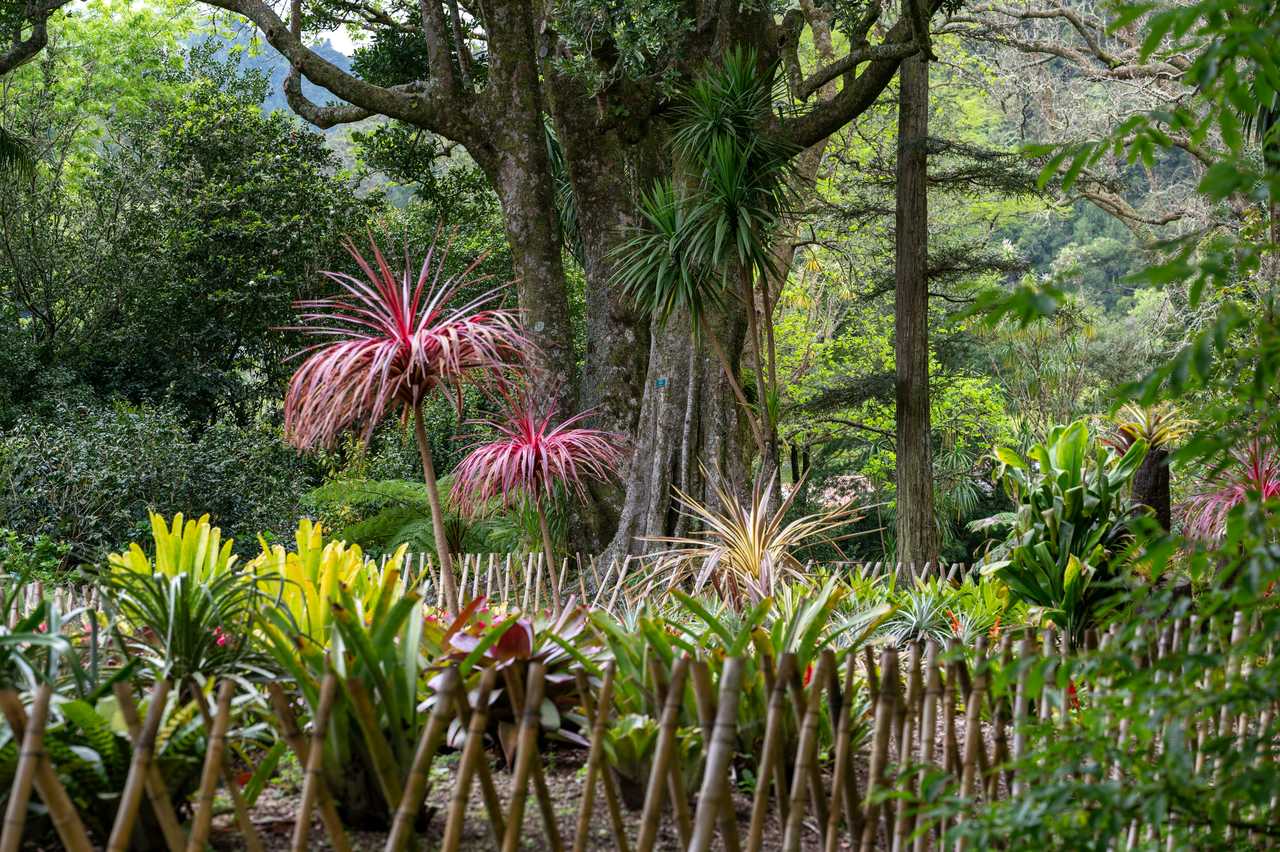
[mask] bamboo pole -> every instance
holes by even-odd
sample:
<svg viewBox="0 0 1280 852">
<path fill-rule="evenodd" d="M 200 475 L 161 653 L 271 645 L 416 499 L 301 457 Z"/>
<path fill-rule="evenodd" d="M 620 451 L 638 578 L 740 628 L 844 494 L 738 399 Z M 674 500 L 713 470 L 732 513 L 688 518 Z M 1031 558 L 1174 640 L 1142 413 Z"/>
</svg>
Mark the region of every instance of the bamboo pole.
<svg viewBox="0 0 1280 852">
<path fill-rule="evenodd" d="M 898 758 L 897 764 L 899 768 L 907 766 L 911 761 L 914 730 L 919 716 L 916 706 L 923 690 L 921 679 L 922 647 L 920 641 L 912 642 L 909 652 L 909 670 L 903 712 L 899 714 L 903 719 L 900 730 Z M 901 852 L 909 846 L 912 823 L 909 819 L 909 808 L 912 804 L 911 795 L 914 791 L 908 781 L 907 795 L 897 801 L 895 825 L 896 832 L 892 841 L 893 852 Z"/>
<path fill-rule="evenodd" d="M 699 809 L 691 843 L 686 847 L 692 852 L 706 852 L 710 849 L 717 822 L 732 833 L 725 833 L 726 847 L 737 846 L 736 824 L 722 819 L 730 802 L 728 771 L 736 749 L 737 715 L 744 661 L 741 657 L 729 657 L 724 660 L 717 711 L 698 800 Z"/>
<path fill-rule="evenodd" d="M 1015 764 L 1021 761 L 1026 752 L 1026 734 L 1025 729 L 1028 713 L 1028 692 L 1030 669 L 1032 665 L 1032 644 L 1029 628 L 1023 632 L 1018 642 L 1018 661 L 1019 671 L 1017 679 L 1013 716 L 1013 734 L 1012 757 Z M 1011 785 L 1011 794 L 1015 796 L 1020 795 L 1023 785 L 1015 771 Z"/>
<path fill-rule="evenodd" d="M 958 780 L 961 772 L 961 764 L 957 740 L 956 715 L 959 681 L 959 665 L 957 658 L 960 652 L 958 640 L 954 638 L 948 639 L 943 711 L 943 760 L 945 772 Z"/>
<path fill-rule="evenodd" d="M 65 848 L 71 852 L 89 852 L 93 849 L 86 830 L 66 790 L 55 771 L 46 753 L 38 762 L 35 770 L 34 787 L 47 809 L 53 826 Z M 21 742 L 25 737 L 27 715 L 16 692 L 11 689 L 2 689 L 0 693 L 0 708 L 9 724 L 15 741 Z"/>
<path fill-rule="evenodd" d="M 591 740 L 582 800 L 574 839 L 573 852 L 585 852 L 593 806 L 596 776 L 600 777 L 605 794 L 606 804 L 614 834 L 614 840 L 619 852 L 630 852 L 625 823 L 623 819 L 613 779 L 605 762 L 604 741 L 606 734 L 609 710 L 612 706 L 613 687 L 617 664 L 611 659 L 606 665 L 598 702 L 592 702 L 590 685 L 585 671 L 578 669 L 576 673 L 577 687 L 584 711 L 592 726 Z"/>
<path fill-rule="evenodd" d="M 876 703 L 875 722 L 868 780 L 868 787 L 864 809 L 865 817 L 860 846 L 862 852 L 872 852 L 876 845 L 876 837 L 879 825 L 880 804 L 874 801 L 877 794 L 886 784 L 885 774 L 888 763 L 888 751 L 891 729 L 895 711 L 894 700 L 896 695 L 897 665 L 897 655 L 895 647 L 889 646 L 882 650 L 880 666 L 880 686 Z"/>
<path fill-rule="evenodd" d="M 413 833 L 413 825 L 427 792 L 431 763 L 448 730 L 454 695 L 461 685 L 456 667 L 449 666 L 441 673 L 441 686 L 435 694 L 436 701 L 422 733 L 406 780 L 397 802 L 391 829 L 385 848 L 385 852 L 400 852 L 408 846 Z"/>
<path fill-rule="evenodd" d="M 835 752 L 831 794 L 828 805 L 828 820 L 825 843 L 825 852 L 836 852 L 839 848 L 839 829 L 842 801 L 845 821 L 849 829 L 851 847 L 857 843 L 862 831 L 862 814 L 857 792 L 856 774 L 852 771 L 851 736 L 857 656 L 851 652 L 847 657 L 844 687 L 842 691 L 834 744 Z"/>
<path fill-rule="evenodd" d="M 146 794 L 170 852 L 184 852 L 187 841 L 186 834 L 178 820 L 166 785 L 158 767 L 153 761 L 148 765 L 146 777 Z M 137 742 L 143 727 L 129 685 L 123 682 L 119 682 L 113 687 L 131 742 Z"/>
<path fill-rule="evenodd" d="M 975 659 L 973 679 L 966 697 L 965 730 L 965 746 L 960 789 L 960 797 L 965 800 L 974 795 L 975 782 L 981 757 L 984 753 L 982 744 L 981 719 L 982 700 L 986 689 L 987 672 L 986 667 L 986 637 L 979 637 L 975 649 Z M 966 845 L 962 837 L 956 843 L 957 852 L 964 852 Z"/>
<path fill-rule="evenodd" d="M 282 736 L 296 757 L 299 765 L 305 771 L 309 763 L 309 746 L 298 727 L 288 699 L 279 683 L 274 681 L 267 684 L 268 693 Z M 351 847 L 344 830 L 333 799 L 324 780 L 320 777 L 315 795 L 319 806 L 321 817 L 327 833 L 330 846 L 337 852 L 350 852 Z"/>
<path fill-rule="evenodd" d="M 16 852 L 20 847 L 24 830 L 28 803 L 38 766 L 44 757 L 43 738 L 52 692 L 51 686 L 45 683 L 37 691 L 21 742 L 21 750 L 5 813 L 3 833 L 0 837 L 0 848 L 5 852 Z M 18 736 L 14 730 L 14 739 Z"/>
<path fill-rule="evenodd" d="M 987 677 L 987 682 L 991 712 L 991 722 L 994 727 L 994 750 L 990 774 L 987 777 L 987 792 L 989 799 L 993 801 L 998 797 L 1000 780 L 1002 770 L 1006 789 L 1011 790 L 1013 781 L 1012 770 L 1009 766 L 1009 746 L 1006 728 L 1010 715 L 1007 693 L 996 695 L 994 678 Z M 1006 632 L 1000 639 L 999 650 L 1002 670 L 1007 671 L 1012 661 L 1012 634 Z"/>
<path fill-rule="evenodd" d="M 652 852 L 658 831 L 663 803 L 664 790 L 668 785 L 670 766 L 676 743 L 676 734 L 689 660 L 688 655 L 681 655 L 674 663 L 665 701 L 642 814 L 640 833 L 637 843 L 637 852 Z"/>
<path fill-rule="evenodd" d="M 109 852 L 122 852 L 129 847 L 148 772 L 151 762 L 157 732 L 163 715 L 169 684 L 167 680 L 159 679 L 154 685 L 144 724 L 133 742 L 131 763 L 117 809 L 116 818 L 106 847 Z"/>
<path fill-rule="evenodd" d="M 783 653 L 779 659 L 776 673 L 770 677 L 769 701 L 766 716 L 766 727 L 761 759 L 757 767 L 756 780 L 746 852 L 760 852 L 768 806 L 768 788 L 781 754 L 784 736 L 783 723 L 785 712 L 785 697 L 786 683 L 795 665 L 795 656 L 790 653 Z"/>
<path fill-rule="evenodd" d="M 697 659 L 692 662 L 690 667 L 700 725 L 704 744 L 710 744 L 713 737 L 717 712 L 715 695 L 709 668 L 704 660 Z M 722 840 L 727 852 L 740 852 L 740 841 L 736 815 L 734 811 L 731 796 L 724 796 L 719 807 L 719 823 Z"/>
<path fill-rule="evenodd" d="M 459 764 L 447 817 L 444 835 L 441 846 L 442 852 L 455 852 L 460 845 L 473 778 L 478 764 L 488 759 L 484 753 L 484 742 L 489 712 L 489 697 L 496 679 L 496 669 L 489 667 L 484 670 L 476 695 L 476 704 L 469 719 L 466 738 Z M 493 824 L 495 847 L 501 843 L 504 831 L 501 821 Z M 491 822 L 495 814 L 491 813 Z M 465 694 L 461 698 L 465 702 Z"/>
<path fill-rule="evenodd" d="M 816 767 L 816 754 L 821 706 L 822 684 L 826 683 L 832 657 L 829 649 L 819 657 L 806 700 L 797 747 L 797 758 L 792 777 L 788 817 L 785 825 L 783 847 L 784 852 L 799 852 L 805 810 L 805 789 L 812 769 Z M 825 825 L 827 821 L 826 815 L 819 815 L 819 825 Z M 811 790 L 820 801 L 823 790 Z"/>
<path fill-rule="evenodd" d="M 917 781 L 917 790 L 923 792 L 925 780 L 929 767 L 935 764 L 936 757 L 935 753 L 937 706 L 942 697 L 942 686 L 938 660 L 940 647 L 936 641 L 929 640 L 926 645 L 924 669 L 925 669 L 923 699 L 921 710 L 919 760 L 921 767 Z M 930 832 L 920 832 L 914 839 L 913 848 L 914 852 L 923 852 L 930 844 Z"/>
<path fill-rule="evenodd" d="M 545 665 L 539 661 L 535 661 L 529 667 L 528 684 L 522 705 L 519 742 L 505 834 L 502 846 L 503 852 L 515 852 L 519 849 L 529 782 L 537 756 L 536 751 L 540 724 L 539 711 L 544 691 Z M 509 677 L 508 683 L 514 681 L 515 677 Z"/>
<path fill-rule="evenodd" d="M 197 800 L 196 808 L 192 821 L 192 828 L 188 842 L 188 852 L 203 852 L 211 828 L 214 794 L 223 766 L 226 736 L 230 720 L 230 704 L 234 688 L 234 681 L 226 680 L 220 686 L 216 704 L 217 712 L 213 720 Z"/>
<path fill-rule="evenodd" d="M 323 772 L 323 752 L 329 717 L 337 695 L 337 675 L 330 669 L 323 678 L 316 708 L 313 715 L 311 741 L 306 763 L 300 803 L 291 846 L 292 852 L 307 852 L 310 826 L 311 810 L 324 787 Z"/>
<path fill-rule="evenodd" d="M 819 825 L 825 825 L 827 820 L 825 791 L 820 768 L 814 760 L 805 767 L 808 780 L 809 797 Z M 808 704 L 804 691 L 804 675 L 797 666 L 789 680 L 789 685 L 797 731 L 801 729 Z M 791 787 L 784 787 L 784 791 L 780 794 L 788 803 L 788 817 L 783 820 L 784 825 L 788 822 L 791 797 Z"/>
</svg>

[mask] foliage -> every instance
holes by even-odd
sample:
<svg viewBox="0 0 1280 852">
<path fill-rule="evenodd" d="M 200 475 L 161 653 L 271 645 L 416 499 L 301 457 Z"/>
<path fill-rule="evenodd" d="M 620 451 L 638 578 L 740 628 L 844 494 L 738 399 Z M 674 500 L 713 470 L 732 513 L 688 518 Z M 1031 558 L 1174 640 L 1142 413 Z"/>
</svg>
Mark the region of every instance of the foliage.
<svg viewBox="0 0 1280 852">
<path fill-rule="evenodd" d="M 803 566 L 793 552 L 799 547 L 824 537 L 854 516 L 855 510 L 850 503 L 789 521 L 785 518 L 800 489 L 794 487 L 777 508 L 772 508 L 772 496 L 778 480 L 757 477 L 750 498 L 744 503 L 722 479 L 712 482 L 719 508 L 706 505 L 677 490 L 685 514 L 702 528 L 689 535 L 653 538 L 657 542 L 672 547 L 653 556 L 652 574 L 665 588 L 675 588 L 688 581 L 695 595 L 708 586 L 739 608 L 772 596 L 783 582 L 804 576 Z"/>
<path fill-rule="evenodd" d="M 487 421 L 487 425 L 499 434 L 496 439 L 476 445 L 453 472 L 452 501 L 468 514 L 475 515 L 495 503 L 507 508 L 523 497 L 537 501 L 554 500 L 561 490 L 569 491 L 580 499 L 586 499 L 586 484 L 591 481 L 606 482 L 617 473 L 622 459 L 620 445 L 625 436 L 580 426 L 592 413 L 584 412 L 558 422 L 546 403 L 535 400 L 533 388 L 522 387 L 502 390 L 508 406 L 503 419 Z"/>
<path fill-rule="evenodd" d="M 1271 442 L 1257 438 L 1231 453 L 1230 465 L 1201 491 L 1193 496 L 1184 507 L 1184 522 L 1188 537 L 1211 543 L 1217 542 L 1225 535 L 1229 515 L 1233 510 L 1251 500 L 1266 502 L 1280 499 L 1280 454 Z"/>
<path fill-rule="evenodd" d="M 221 530 L 212 526 L 208 514 L 197 519 L 184 519 L 181 513 L 175 515 L 170 528 L 163 517 L 155 512 L 149 514 L 155 555 L 150 558 L 137 543 L 132 543 L 127 551 L 108 555 L 108 562 L 112 573 L 158 574 L 169 578 L 188 573 L 198 583 L 208 583 L 220 575 L 231 571 L 237 558 L 232 554 L 233 540 L 221 541 Z"/>
<path fill-rule="evenodd" d="M 57 541 L 46 535 L 26 535 L 11 529 L 0 527 L 0 573 L 30 580 L 37 579 L 46 582 L 57 582 L 65 579 L 67 563 L 70 549 L 68 545 Z"/>
<path fill-rule="evenodd" d="M 460 306 L 449 304 L 468 281 L 475 263 L 456 275 L 441 279 L 442 260 L 436 263 L 436 245 L 429 250 L 416 276 L 408 262 L 399 276 L 392 272 L 379 246 L 372 245 L 373 261 L 368 261 L 349 240 L 343 244 L 365 277 L 363 281 L 345 273 L 325 272 L 326 276 L 339 285 L 343 295 L 298 303 L 305 331 L 326 341 L 304 350 L 306 358 L 291 380 L 285 400 L 285 434 L 299 447 L 331 445 L 342 431 L 358 426 L 366 437 L 392 407 L 413 408 L 439 387 L 449 387 L 458 395 L 463 378 L 471 370 L 497 369 L 519 359 L 528 346 L 513 312 L 487 306 L 502 295 L 498 289 Z M 439 252 L 446 258 L 450 250 L 447 242 Z"/>
<path fill-rule="evenodd" d="M 293 524 L 311 472 L 280 440 L 277 430 L 256 426 L 240 427 L 226 421 L 193 436 L 176 410 L 146 407 L 65 405 L 56 407 L 48 417 L 26 416 L 0 435 L 0 524 L 67 544 L 69 563 L 95 563 L 127 541 L 148 534 L 149 526 L 139 523 L 150 509 L 198 516 L 208 512 L 232 537 L 251 537 L 260 532 L 282 533 Z"/>
<path fill-rule="evenodd" d="M 1004 581 L 1024 602 L 1043 609 L 1045 618 L 1057 625 L 1077 641 L 1083 638 L 1083 630 L 1095 624 L 1105 600 L 1117 591 L 1117 582 L 1121 579 L 1133 511 L 1125 505 L 1124 491 L 1148 451 L 1146 441 L 1138 439 L 1121 458 L 1110 454 L 1104 446 L 1092 439 L 1086 421 L 1077 421 L 1071 425 L 1052 428 L 1045 443 L 1033 446 L 1027 458 L 1003 447 L 995 451 L 1001 464 L 999 476 L 1017 507 L 1011 517 L 1000 518 L 994 529 L 1008 529 L 1006 541 L 993 551 L 983 571 Z"/>
</svg>

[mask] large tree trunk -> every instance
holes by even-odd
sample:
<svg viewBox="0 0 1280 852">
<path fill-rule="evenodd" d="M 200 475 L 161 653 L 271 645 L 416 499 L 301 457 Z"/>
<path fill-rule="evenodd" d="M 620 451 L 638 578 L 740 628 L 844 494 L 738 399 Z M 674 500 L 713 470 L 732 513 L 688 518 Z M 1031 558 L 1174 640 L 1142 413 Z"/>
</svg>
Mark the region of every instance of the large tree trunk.
<svg viewBox="0 0 1280 852">
<path fill-rule="evenodd" d="M 1168 451 L 1162 447 L 1155 447 L 1150 450 L 1135 474 L 1132 486 L 1132 496 L 1135 503 L 1148 506 L 1154 511 L 1157 520 L 1165 531 L 1171 530 L 1171 505 L 1170 472 L 1168 462 Z"/>
<path fill-rule="evenodd" d="M 897 560 L 917 564 L 937 561 L 939 553 L 938 531 L 935 523 L 930 421 L 927 264 L 928 222 L 926 177 L 927 167 L 928 60 L 923 51 L 903 61 L 900 76 L 896 204 L 896 296 L 895 300 Z"/>
</svg>

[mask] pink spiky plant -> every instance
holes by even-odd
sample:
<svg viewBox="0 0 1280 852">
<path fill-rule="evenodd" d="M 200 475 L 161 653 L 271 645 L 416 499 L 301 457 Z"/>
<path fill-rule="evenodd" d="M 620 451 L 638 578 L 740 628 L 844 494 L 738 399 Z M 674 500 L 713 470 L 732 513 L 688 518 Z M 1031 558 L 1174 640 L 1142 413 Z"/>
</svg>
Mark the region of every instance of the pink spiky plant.
<svg viewBox="0 0 1280 852">
<path fill-rule="evenodd" d="M 1219 541 L 1225 532 L 1229 513 L 1256 493 L 1263 501 L 1280 499 L 1280 453 L 1272 446 L 1256 438 L 1232 454 L 1236 463 L 1223 472 L 1210 489 L 1194 496 L 1184 506 L 1185 527 L 1188 537 L 1209 542 Z"/>
<path fill-rule="evenodd" d="M 561 607 L 559 583 L 545 506 L 562 488 L 585 500 L 587 481 L 607 481 L 621 465 L 623 435 L 579 426 L 592 412 L 580 413 L 556 424 L 554 414 L 537 404 L 528 388 L 517 389 L 503 388 L 501 393 L 507 409 L 505 420 L 486 421 L 498 434 L 499 438 L 475 446 L 454 471 L 453 500 L 469 514 L 479 514 L 497 500 L 506 509 L 523 497 L 531 500 L 536 510 L 551 584 L 553 603 L 558 613 Z"/>
<path fill-rule="evenodd" d="M 470 376 L 496 374 L 530 348 L 514 312 L 491 307 L 502 293 L 496 289 L 457 307 L 450 304 L 462 289 L 484 281 L 485 276 L 472 276 L 482 257 L 456 275 L 446 277 L 443 272 L 450 245 L 437 255 L 437 243 L 433 243 L 416 275 L 407 253 L 402 273 L 394 272 L 376 243 L 372 243 L 372 261 L 366 259 L 349 238 L 343 243 L 365 278 L 334 272 L 322 273 L 342 288 L 340 295 L 297 303 L 305 333 L 325 339 L 295 355 L 305 359 L 291 379 L 284 405 L 286 438 L 297 447 L 330 446 L 343 431 L 357 428 L 366 439 L 386 415 L 397 408 L 405 418 L 411 417 L 422 464 L 447 604 L 456 613 L 458 604 L 434 468 L 422 414 L 423 401 L 435 390 L 452 390 L 461 406 L 461 384 Z"/>
</svg>

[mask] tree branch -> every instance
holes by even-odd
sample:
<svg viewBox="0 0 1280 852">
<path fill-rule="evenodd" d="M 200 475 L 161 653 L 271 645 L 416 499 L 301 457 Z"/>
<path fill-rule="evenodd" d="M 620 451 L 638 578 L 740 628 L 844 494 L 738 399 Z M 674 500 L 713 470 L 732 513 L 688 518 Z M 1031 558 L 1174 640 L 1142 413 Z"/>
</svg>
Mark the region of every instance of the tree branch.
<svg viewBox="0 0 1280 852">
<path fill-rule="evenodd" d="M 42 3 L 28 3 L 21 19 L 31 23 L 31 32 L 24 40 L 21 35 L 23 27 L 20 23 L 13 33 L 13 40 L 10 45 L 0 56 L 0 76 L 32 60 L 47 44 L 48 40 L 47 22 L 52 13 L 70 2 L 70 0 L 48 0 Z"/>
</svg>

